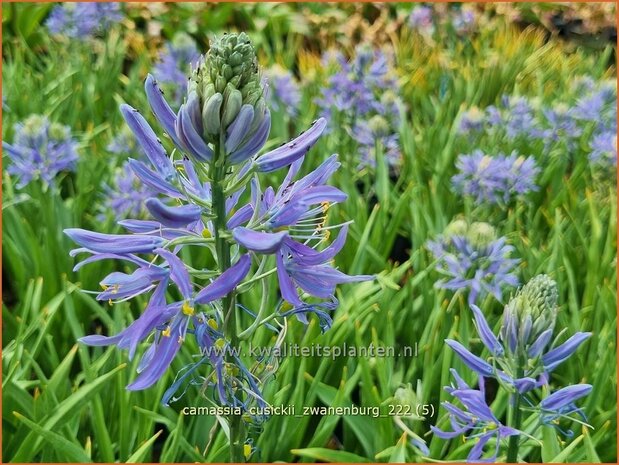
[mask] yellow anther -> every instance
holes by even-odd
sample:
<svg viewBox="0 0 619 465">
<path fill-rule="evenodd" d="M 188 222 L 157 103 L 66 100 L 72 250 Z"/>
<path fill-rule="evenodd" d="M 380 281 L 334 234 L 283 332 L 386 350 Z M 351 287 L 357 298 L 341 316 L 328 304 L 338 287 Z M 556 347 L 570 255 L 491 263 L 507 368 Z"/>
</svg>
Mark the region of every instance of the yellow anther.
<svg viewBox="0 0 619 465">
<path fill-rule="evenodd" d="M 283 311 L 287 311 L 292 309 L 293 307 L 293 306 L 290 302 L 286 301 L 285 300 L 282 304 L 281 309 Z"/>
<path fill-rule="evenodd" d="M 222 349 L 225 345 L 225 343 L 224 339 L 220 338 L 215 341 L 215 345 L 218 349 Z"/>
<path fill-rule="evenodd" d="M 182 311 L 184 315 L 190 316 L 194 315 L 195 312 L 193 307 L 187 302 L 184 302 L 182 306 Z"/>
<path fill-rule="evenodd" d="M 330 205 L 330 203 L 328 202 L 323 202 L 321 203 L 322 211 L 325 212 L 329 209 Z"/>
<path fill-rule="evenodd" d="M 251 454 L 252 450 L 251 445 L 249 444 L 244 444 L 244 455 L 247 460 Z"/>
<path fill-rule="evenodd" d="M 211 318 L 207 321 L 207 323 L 212 329 L 217 330 L 218 328 L 218 324 L 216 320 Z"/>
<path fill-rule="evenodd" d="M 112 292 L 111 290 L 112 294 L 114 294 L 118 293 L 119 289 L 119 285 L 117 284 L 115 285 L 113 285 Z"/>
<path fill-rule="evenodd" d="M 212 237 L 212 235 L 209 229 L 208 228 L 204 228 L 201 234 L 203 238 L 208 239 Z"/>
<path fill-rule="evenodd" d="M 171 331 L 170 327 L 168 326 L 166 329 L 162 331 L 162 335 L 165 337 L 170 337 Z"/>
<path fill-rule="evenodd" d="M 101 287 L 104 291 L 108 289 L 108 285 L 107 287 L 106 285 L 101 283 L 100 285 Z"/>
</svg>

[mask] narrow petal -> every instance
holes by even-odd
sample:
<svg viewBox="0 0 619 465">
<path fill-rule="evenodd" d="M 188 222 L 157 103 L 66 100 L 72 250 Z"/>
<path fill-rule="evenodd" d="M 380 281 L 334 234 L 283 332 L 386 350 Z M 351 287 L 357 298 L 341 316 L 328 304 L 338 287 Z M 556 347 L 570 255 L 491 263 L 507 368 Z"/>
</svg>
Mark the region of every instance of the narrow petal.
<svg viewBox="0 0 619 465">
<path fill-rule="evenodd" d="M 176 255 L 165 249 L 158 248 L 154 250 L 154 253 L 161 255 L 168 263 L 170 268 L 170 277 L 175 284 L 176 284 L 181 292 L 182 296 L 186 299 L 192 298 L 193 288 L 188 270 L 184 264 Z"/>
<path fill-rule="evenodd" d="M 326 127 L 327 123 L 324 118 L 321 118 L 314 123 L 312 127 L 296 138 L 280 147 L 261 156 L 256 159 L 256 163 L 259 172 L 270 172 L 291 164 L 299 158 L 305 155 L 316 142 Z"/>
<path fill-rule="evenodd" d="M 553 329 L 547 329 L 546 331 L 542 332 L 535 342 L 530 346 L 528 350 L 528 354 L 530 358 L 535 358 L 540 354 L 550 341 L 553 333 Z"/>
<path fill-rule="evenodd" d="M 249 250 L 260 253 L 267 254 L 273 253 L 280 249 L 286 237 L 288 237 L 288 233 L 285 231 L 274 233 L 258 232 L 248 228 L 242 227 L 237 227 L 232 231 L 233 238 L 241 245 Z"/>
<path fill-rule="evenodd" d="M 478 333 L 482 341 L 492 354 L 496 356 L 500 356 L 504 353 L 504 349 L 490 328 L 481 310 L 475 305 L 471 305 L 471 309 L 473 312 Z"/>
<path fill-rule="evenodd" d="M 238 164 L 254 156 L 265 144 L 270 132 L 271 122 L 270 112 L 267 111 L 264 119 L 254 134 L 235 151 L 231 153 L 228 158 L 231 164 Z"/>
<path fill-rule="evenodd" d="M 299 297 L 295 286 L 286 269 L 281 251 L 277 251 L 276 256 L 277 274 L 280 287 L 280 291 L 283 299 L 291 303 L 296 306 L 301 306 L 303 303 Z"/>
<path fill-rule="evenodd" d="M 209 162 L 213 157 L 213 151 L 199 134 L 193 124 L 191 116 L 188 112 L 189 112 L 187 104 L 183 104 L 179 110 L 175 127 L 177 136 L 182 143 L 182 147 L 191 155 L 199 161 L 204 162 Z"/>
<path fill-rule="evenodd" d="M 165 373 L 181 346 L 181 336 L 178 331 L 180 319 L 171 326 L 169 336 L 162 335 L 157 345 L 150 362 L 132 383 L 127 386 L 127 390 L 133 391 L 146 389 L 158 381 Z"/>
<path fill-rule="evenodd" d="M 249 271 L 251 264 L 251 260 L 248 254 L 241 256 L 235 264 L 223 273 L 210 284 L 200 291 L 195 298 L 195 302 L 203 304 L 209 302 L 222 298 L 230 293 L 245 277 Z"/>
<path fill-rule="evenodd" d="M 499 423 L 491 410 L 487 404 L 484 396 L 482 392 L 474 389 L 467 389 L 463 390 L 454 390 L 451 394 L 455 397 L 465 406 L 467 410 L 477 418 L 487 422 Z"/>
<path fill-rule="evenodd" d="M 145 84 L 145 89 L 148 101 L 155 116 L 165 131 L 172 139 L 177 146 L 180 146 L 180 142 L 177 137 L 175 131 L 175 127 L 176 115 L 170 107 L 163 96 L 163 92 L 157 84 L 153 76 L 149 74 L 146 79 Z"/>
<path fill-rule="evenodd" d="M 461 344 L 454 340 L 446 339 L 445 342 L 462 360 L 470 369 L 484 376 L 492 376 L 494 372 L 493 367 L 484 360 L 473 354 Z"/>
<path fill-rule="evenodd" d="M 227 228 L 233 230 L 242 224 L 247 223 L 251 218 L 253 214 L 254 210 L 253 206 L 250 204 L 246 204 L 235 212 L 232 217 L 228 220 L 227 224 Z"/>
<path fill-rule="evenodd" d="M 148 168 L 145 163 L 133 159 L 129 159 L 129 166 L 136 176 L 147 186 L 152 188 L 158 192 L 174 198 L 181 198 L 182 196 L 178 190 L 170 183 L 166 181 L 157 173 Z"/>
<path fill-rule="evenodd" d="M 199 206 L 191 204 L 183 205 L 174 207 L 166 205 L 157 198 L 150 198 L 146 200 L 145 205 L 152 216 L 163 225 L 174 228 L 179 228 L 184 227 L 191 223 L 195 222 L 201 219 L 201 209 Z"/>
<path fill-rule="evenodd" d="M 156 236 L 142 235 L 128 235 L 106 234 L 75 228 L 64 229 L 64 231 L 74 242 L 94 252 L 107 253 L 150 253 L 165 242 L 165 239 Z"/>
<path fill-rule="evenodd" d="M 482 435 L 478 438 L 476 443 L 473 447 L 469 453 L 467 457 L 467 461 L 472 462 L 479 462 L 483 454 L 484 448 L 488 442 L 495 433 L 494 431 L 487 433 Z M 496 461 L 496 457 L 492 457 L 487 460 L 491 462 Z"/>
<path fill-rule="evenodd" d="M 572 403 L 576 400 L 589 394 L 592 389 L 592 386 L 588 384 L 577 384 L 560 389 L 542 400 L 540 404 L 541 408 L 545 410 L 559 411 L 564 407 Z"/>
<path fill-rule="evenodd" d="M 225 146 L 226 154 L 230 154 L 236 150 L 246 134 L 253 119 L 254 115 L 254 109 L 252 105 L 246 104 L 241 107 L 238 115 L 228 128 Z"/>
<path fill-rule="evenodd" d="M 542 360 L 545 368 L 549 371 L 551 371 L 571 356 L 582 343 L 592 335 L 588 332 L 577 332 L 565 342 L 559 346 L 543 355 Z"/>
<path fill-rule="evenodd" d="M 165 149 L 150 126 L 141 114 L 137 110 L 126 104 L 122 104 L 120 108 L 122 115 L 146 154 L 158 173 L 160 173 L 165 181 L 173 177 L 175 172 L 171 162 L 168 158 Z"/>
<path fill-rule="evenodd" d="M 342 249 L 345 244 L 348 229 L 348 225 L 344 225 L 341 229 L 335 241 L 326 248 L 319 252 L 310 247 L 290 239 L 286 239 L 286 244 L 291 250 L 293 257 L 293 261 L 303 266 L 309 266 L 322 264 L 334 258 L 337 253 Z"/>
</svg>

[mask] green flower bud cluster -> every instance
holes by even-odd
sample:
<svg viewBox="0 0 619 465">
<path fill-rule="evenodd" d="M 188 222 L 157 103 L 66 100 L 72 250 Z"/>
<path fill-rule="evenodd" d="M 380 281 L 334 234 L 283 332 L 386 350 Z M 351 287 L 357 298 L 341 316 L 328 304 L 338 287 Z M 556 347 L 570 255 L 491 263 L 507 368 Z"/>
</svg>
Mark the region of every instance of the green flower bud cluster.
<svg viewBox="0 0 619 465">
<path fill-rule="evenodd" d="M 251 105 L 254 109 L 251 127 L 254 131 L 262 120 L 267 109 L 256 56 L 255 50 L 248 36 L 244 33 L 229 33 L 212 42 L 209 50 L 204 59 L 193 73 L 189 86 L 189 93 L 195 91 L 200 99 L 205 136 L 212 142 L 217 141 L 220 133 L 226 130 L 237 117 L 243 105 Z"/>
<path fill-rule="evenodd" d="M 497 239 L 497 234 L 495 228 L 490 224 L 483 222 L 474 222 L 469 225 L 465 219 L 456 219 L 449 224 L 445 229 L 444 234 L 446 237 L 459 236 L 465 237 L 469 242 L 470 244 L 479 249 L 486 247 Z"/>
<path fill-rule="evenodd" d="M 558 291 L 556 282 L 547 275 L 543 274 L 535 277 L 520 289 L 505 307 L 501 335 L 513 353 L 520 353 L 535 344 L 543 333 L 547 333 L 544 338 L 550 338 L 556 322 L 557 313 Z"/>
</svg>

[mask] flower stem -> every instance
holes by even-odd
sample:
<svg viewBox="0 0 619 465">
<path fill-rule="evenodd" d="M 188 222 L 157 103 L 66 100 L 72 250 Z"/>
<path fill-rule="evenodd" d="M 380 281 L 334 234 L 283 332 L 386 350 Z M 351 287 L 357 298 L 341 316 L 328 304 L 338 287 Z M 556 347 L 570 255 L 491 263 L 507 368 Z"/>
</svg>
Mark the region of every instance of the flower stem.
<svg viewBox="0 0 619 465">
<path fill-rule="evenodd" d="M 225 154 L 222 148 L 224 144 L 215 144 L 215 155 L 212 166 L 212 201 L 215 217 L 213 221 L 215 232 L 215 245 L 220 272 L 223 272 L 231 267 L 230 247 L 225 237 L 227 218 L 225 204 L 224 182 L 226 174 Z M 244 449 L 245 435 L 241 415 L 232 415 L 228 418 L 230 437 L 230 462 L 235 463 L 244 462 Z M 229 338 L 229 344 L 232 349 L 237 348 L 239 340 L 237 335 L 236 312 L 236 298 L 234 292 L 223 298 L 222 306 L 224 314 L 223 331 L 225 337 Z M 234 364 L 234 359 L 231 354 L 235 352 L 231 349 L 226 355 L 226 362 Z"/>
<path fill-rule="evenodd" d="M 512 396 L 511 408 L 512 412 L 510 426 L 517 430 L 521 430 L 522 414 L 520 406 L 521 400 L 521 395 L 517 390 Z M 509 437 L 509 441 L 507 455 L 507 463 L 518 463 L 518 456 L 520 439 L 520 435 L 514 435 Z M 517 375 L 516 379 L 524 377 L 523 366 L 525 362 L 523 357 L 521 355 L 518 360 L 518 366 L 516 371 Z"/>
</svg>

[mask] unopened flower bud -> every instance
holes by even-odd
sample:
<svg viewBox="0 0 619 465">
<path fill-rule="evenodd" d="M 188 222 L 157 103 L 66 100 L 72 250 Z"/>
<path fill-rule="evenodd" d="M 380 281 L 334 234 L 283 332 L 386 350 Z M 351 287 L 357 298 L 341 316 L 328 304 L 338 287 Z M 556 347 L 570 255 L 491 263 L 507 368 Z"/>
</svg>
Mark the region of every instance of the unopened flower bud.
<svg viewBox="0 0 619 465">
<path fill-rule="evenodd" d="M 501 332 L 501 336 L 512 353 L 535 358 L 549 342 L 556 322 L 558 294 L 556 282 L 547 275 L 538 275 L 521 288 L 505 307 Z"/>
<path fill-rule="evenodd" d="M 203 132 L 196 131 L 206 144 L 218 144 L 223 141 L 227 164 L 240 163 L 256 154 L 265 143 L 270 127 L 270 114 L 265 104 L 263 95 L 265 90 L 260 78 L 255 50 L 248 37 L 244 32 L 239 34 L 225 34 L 220 38 L 213 41 L 209 51 L 193 73 L 188 92 L 195 91 L 198 96 Z M 194 115 L 189 115 L 183 118 L 182 128 L 187 140 L 191 141 L 192 128 L 185 127 L 198 119 Z M 191 110 L 186 103 L 179 112 Z"/>
<path fill-rule="evenodd" d="M 444 234 L 446 237 L 459 236 L 466 236 L 468 230 L 468 226 L 467 222 L 463 219 L 456 219 L 449 224 L 444 230 Z"/>
<path fill-rule="evenodd" d="M 494 227 L 487 223 L 483 222 L 475 222 L 470 225 L 467 233 L 467 237 L 470 243 L 474 246 L 478 248 L 482 248 L 486 247 L 491 243 L 497 239 L 496 231 Z"/>
</svg>

